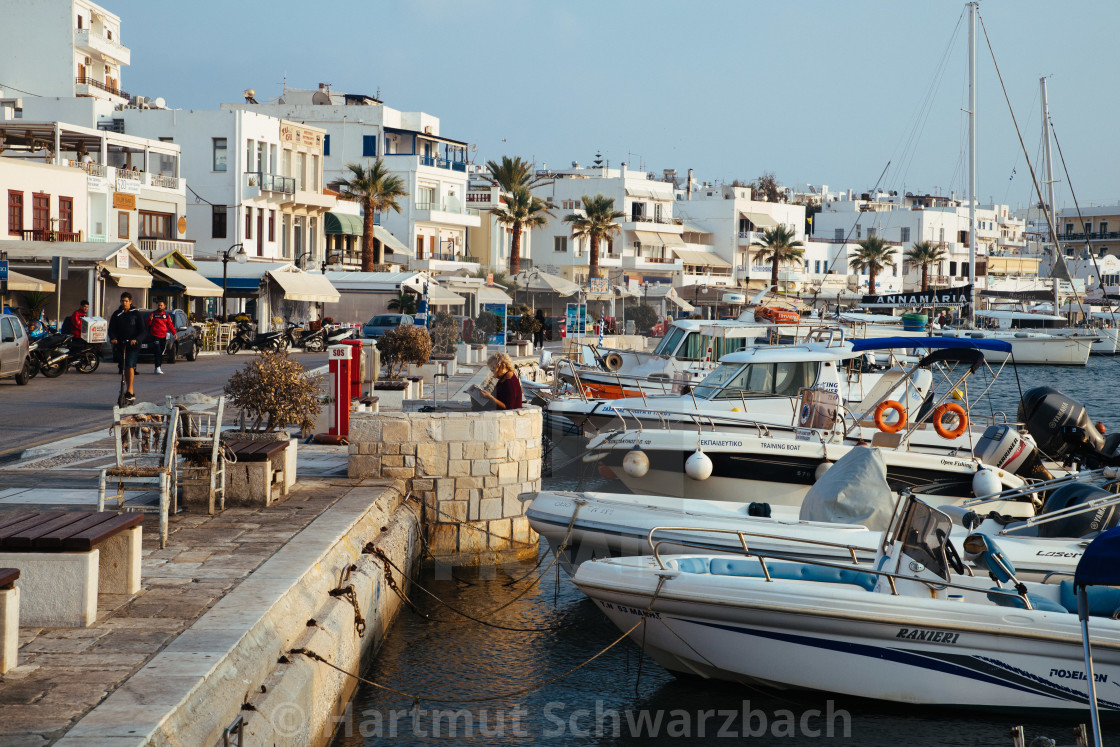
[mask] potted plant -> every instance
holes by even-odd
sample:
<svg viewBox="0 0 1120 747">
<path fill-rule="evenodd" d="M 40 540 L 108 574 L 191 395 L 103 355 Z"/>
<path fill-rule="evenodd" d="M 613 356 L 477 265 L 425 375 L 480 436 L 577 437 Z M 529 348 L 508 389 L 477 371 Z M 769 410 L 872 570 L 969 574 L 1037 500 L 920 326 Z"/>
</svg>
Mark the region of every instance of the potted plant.
<svg viewBox="0 0 1120 747">
<path fill-rule="evenodd" d="M 235 439 L 254 438 L 264 440 L 283 440 L 289 437 L 286 429 L 291 425 L 297 425 L 304 436 L 310 434 L 320 411 L 323 392 L 320 377 L 309 374 L 299 362 L 289 357 L 285 351 L 266 351 L 259 354 L 231 377 L 223 389 L 230 405 L 239 409 L 243 412 L 242 427 Z"/>
<path fill-rule="evenodd" d="M 386 372 L 387 382 L 401 379 L 407 365 L 422 365 L 427 363 L 431 355 L 432 343 L 427 330 L 423 327 L 415 325 L 405 325 L 386 331 L 376 344 L 381 356 L 382 364 Z M 375 388 L 392 388 L 382 386 L 380 380 Z"/>
</svg>

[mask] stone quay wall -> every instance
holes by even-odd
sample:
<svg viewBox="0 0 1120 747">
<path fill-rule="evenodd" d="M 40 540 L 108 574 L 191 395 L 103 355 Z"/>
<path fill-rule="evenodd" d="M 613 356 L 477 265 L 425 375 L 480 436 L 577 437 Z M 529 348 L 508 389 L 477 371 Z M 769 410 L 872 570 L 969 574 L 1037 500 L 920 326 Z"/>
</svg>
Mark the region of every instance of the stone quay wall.
<svg viewBox="0 0 1120 747">
<path fill-rule="evenodd" d="M 459 565 L 486 565 L 496 563 L 504 552 L 535 557 L 537 537 L 530 527 L 518 494 L 540 490 L 542 415 L 540 408 L 528 407 L 513 411 L 460 411 L 359 413 L 351 415 L 349 475 L 356 478 L 381 477 L 405 480 L 408 489 L 424 506 L 424 522 L 429 548 L 436 561 Z"/>
</svg>

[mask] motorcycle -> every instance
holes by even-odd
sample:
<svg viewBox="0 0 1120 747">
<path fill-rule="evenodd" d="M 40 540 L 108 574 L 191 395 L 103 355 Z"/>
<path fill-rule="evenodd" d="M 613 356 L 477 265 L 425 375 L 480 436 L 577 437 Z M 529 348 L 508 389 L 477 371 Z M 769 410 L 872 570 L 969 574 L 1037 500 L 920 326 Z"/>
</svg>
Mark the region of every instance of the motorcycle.
<svg viewBox="0 0 1120 747">
<path fill-rule="evenodd" d="M 352 338 L 355 333 L 355 328 L 336 326 L 328 326 L 323 329 L 325 341 L 324 347 L 340 344 L 344 340 Z"/>
<path fill-rule="evenodd" d="M 70 335 L 65 345 L 67 350 L 67 364 L 79 373 L 86 374 L 93 373 L 99 366 L 100 362 L 99 345 L 87 342 L 79 337 Z"/>
<path fill-rule="evenodd" d="M 283 332 L 256 332 L 252 324 L 245 322 L 237 322 L 237 331 L 226 347 L 227 354 L 234 354 L 243 349 L 266 351 L 278 351 L 283 349 Z"/>
<path fill-rule="evenodd" d="M 41 372 L 46 378 L 55 378 L 62 375 L 69 367 L 69 350 L 66 346 L 71 337 L 67 335 L 57 334 L 47 334 L 32 342 L 29 346 L 28 360 L 32 377 Z"/>
<path fill-rule="evenodd" d="M 305 329 L 297 332 L 297 325 L 289 322 L 287 328 L 283 335 L 283 344 L 285 349 L 300 348 L 310 352 L 320 352 L 325 349 L 326 345 L 322 328 L 315 330 Z"/>
</svg>

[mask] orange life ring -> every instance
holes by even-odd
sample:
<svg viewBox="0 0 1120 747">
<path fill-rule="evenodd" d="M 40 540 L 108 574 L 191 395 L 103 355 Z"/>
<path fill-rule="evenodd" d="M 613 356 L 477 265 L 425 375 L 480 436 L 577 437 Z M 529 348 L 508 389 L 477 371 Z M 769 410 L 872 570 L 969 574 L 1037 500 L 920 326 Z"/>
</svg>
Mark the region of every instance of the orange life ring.
<svg viewBox="0 0 1120 747">
<path fill-rule="evenodd" d="M 946 402 L 939 406 L 934 412 L 932 420 L 935 431 L 942 437 L 946 439 L 954 439 L 960 437 L 967 430 L 969 423 L 967 412 L 961 405 L 950 402 Z M 952 431 L 946 427 L 943 422 L 944 417 L 950 413 L 956 414 L 959 423 Z"/>
<path fill-rule="evenodd" d="M 907 424 L 907 414 L 905 409 L 900 402 L 893 400 L 885 400 L 878 405 L 874 412 L 874 421 L 877 428 L 886 433 L 897 433 L 903 430 Z M 893 410 L 898 413 L 898 421 L 893 424 L 885 422 L 884 415 L 889 410 Z"/>
</svg>

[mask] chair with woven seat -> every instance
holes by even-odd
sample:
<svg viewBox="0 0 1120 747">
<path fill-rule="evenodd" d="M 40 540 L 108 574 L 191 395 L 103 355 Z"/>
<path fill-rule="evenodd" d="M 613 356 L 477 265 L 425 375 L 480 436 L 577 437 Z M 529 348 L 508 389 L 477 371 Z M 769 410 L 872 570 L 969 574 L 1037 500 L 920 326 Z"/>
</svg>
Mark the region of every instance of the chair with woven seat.
<svg viewBox="0 0 1120 747">
<path fill-rule="evenodd" d="M 169 405 L 160 406 L 150 403 L 140 403 L 124 408 L 114 407 L 114 421 L 112 429 L 115 446 L 115 465 L 101 470 L 99 482 L 98 511 L 104 511 L 107 481 L 111 478 L 117 482 L 117 492 L 115 496 L 118 511 L 158 511 L 160 526 L 160 548 L 164 548 L 167 544 L 169 513 L 171 509 L 177 443 L 179 410 Z M 126 492 L 147 492 L 154 489 L 159 491 L 158 509 L 141 505 L 126 505 Z"/>
<path fill-rule="evenodd" d="M 214 397 L 199 393 L 192 393 L 167 397 L 168 405 L 178 410 L 177 457 L 173 465 L 172 492 L 182 485 L 185 504 L 196 493 L 205 492 L 209 515 L 215 515 L 215 502 L 220 510 L 224 510 L 226 489 L 225 454 L 221 444 L 221 435 L 225 401 L 225 396 Z"/>
</svg>

